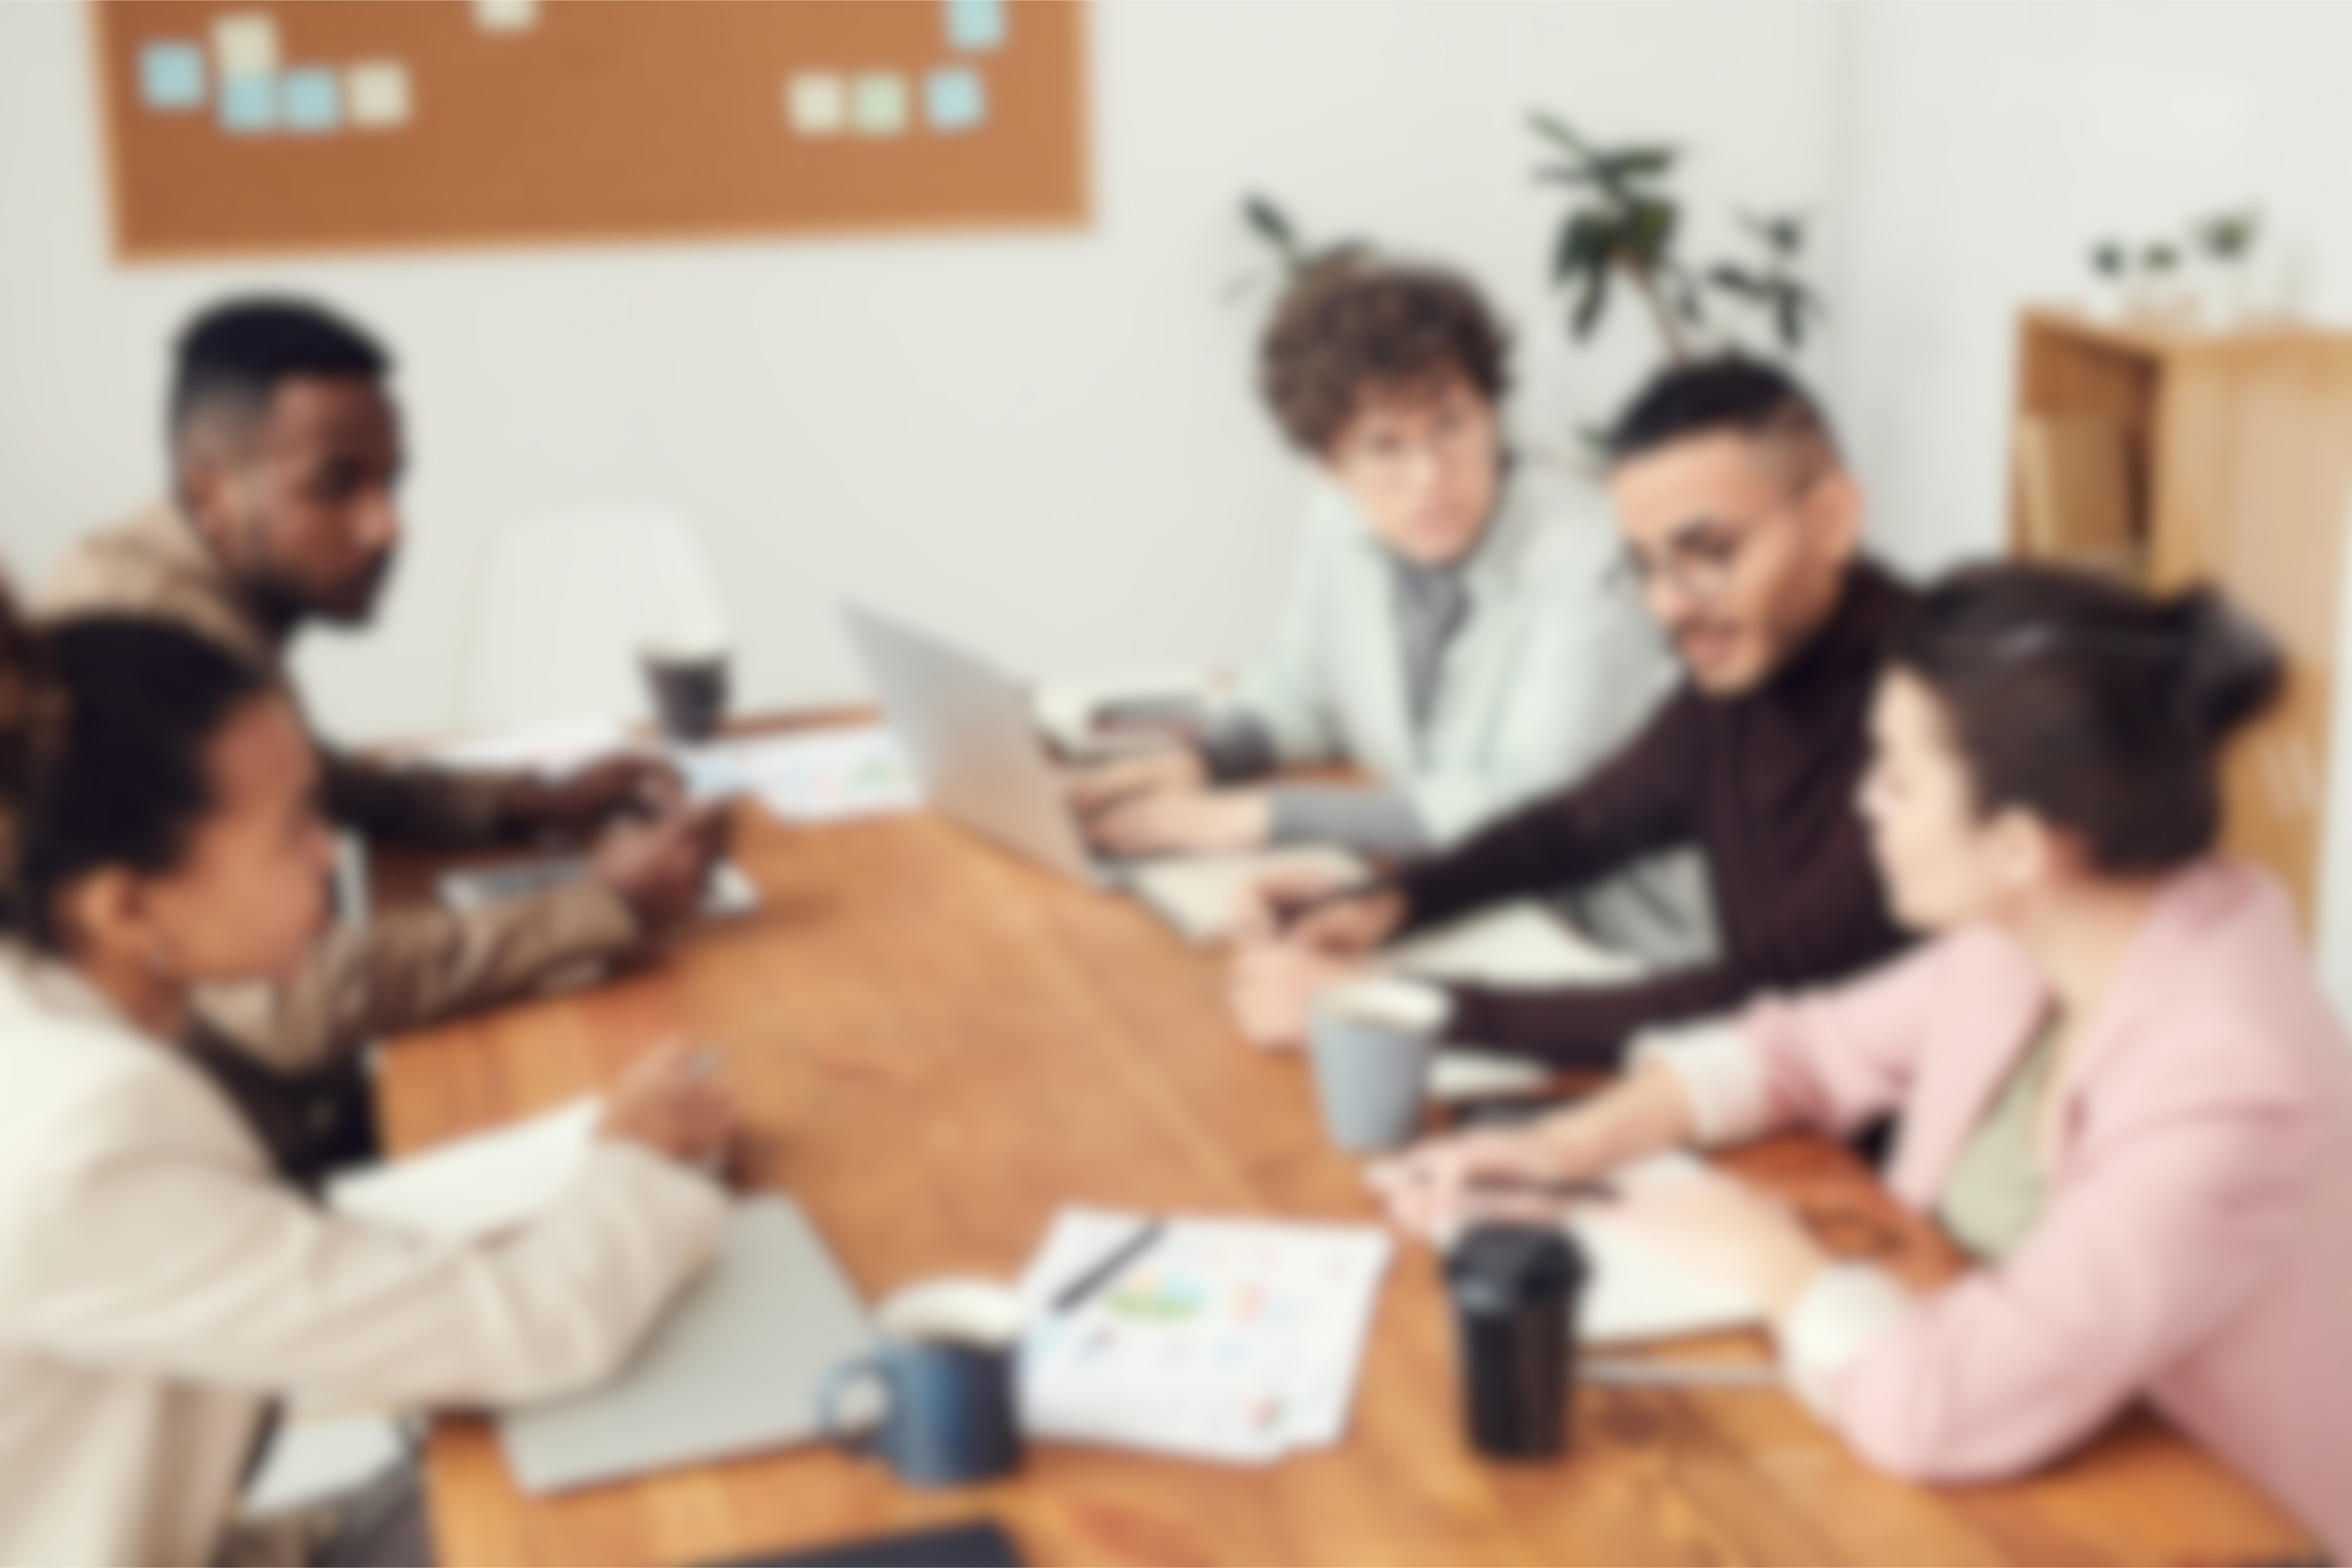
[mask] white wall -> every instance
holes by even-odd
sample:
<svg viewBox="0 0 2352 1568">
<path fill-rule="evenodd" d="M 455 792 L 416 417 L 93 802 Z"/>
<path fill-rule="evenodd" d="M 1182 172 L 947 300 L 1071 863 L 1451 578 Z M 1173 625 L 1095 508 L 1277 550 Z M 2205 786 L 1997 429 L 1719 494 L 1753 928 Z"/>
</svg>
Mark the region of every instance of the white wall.
<svg viewBox="0 0 2352 1568">
<path fill-rule="evenodd" d="M 2020 302 L 2090 297 L 2089 247 L 2105 235 L 2162 236 L 2194 216 L 2253 202 L 2268 214 L 2254 279 L 2263 297 L 2336 321 L 2352 316 L 2352 193 L 2342 166 L 2352 140 L 2352 95 L 2344 90 L 2344 64 L 2352 58 L 2352 6 L 2144 4 L 2117 5 L 1899 5 L 1856 7 L 1849 16 L 1848 130 L 1837 187 L 1841 228 L 1837 380 L 1887 539 L 1902 559 L 1926 569 L 2000 544 L 2016 312 Z"/>
<path fill-rule="evenodd" d="M 2344 69 L 2352 58 L 2352 5 L 1874 5 L 1850 13 L 1847 160 L 1836 186 L 1843 220 L 1836 377 L 1885 542 L 1900 560 L 1924 570 L 2000 546 L 2016 308 L 2020 301 L 2089 294 L 2088 246 L 2104 234 L 2161 234 L 2193 216 L 2254 201 L 2268 214 L 2256 281 L 2263 296 L 2339 325 L 2352 319 L 2352 186 L 2344 176 L 2352 118 Z M 2322 966 L 2347 1014 L 2352 1005 L 2352 691 L 2349 688 L 2333 775 L 2319 936 Z"/>
<path fill-rule="evenodd" d="M 2263 289 L 2332 321 L 2352 316 L 2352 193 L 2339 168 L 2352 140 L 2352 6 L 1538 5 L 1302 0 L 1094 6 L 1095 223 L 1082 234 L 462 251 L 377 260 L 122 268 L 109 258 L 84 18 L 73 0 L 0 4 L 0 552 L 22 574 L 159 487 L 158 405 L 166 338 L 193 307 L 234 289 L 283 287 L 326 296 L 378 327 L 401 351 L 415 451 L 411 547 L 381 626 L 363 638 L 313 638 L 303 672 L 329 726 L 355 738 L 438 731 L 456 717 L 461 625 L 478 541 L 497 519 L 564 501 L 646 500 L 684 508 L 701 528 L 745 646 L 745 697 L 758 705 L 832 700 L 860 689 L 829 613 L 837 595 L 866 594 L 968 637 L 1022 669 L 1076 670 L 1246 658 L 1266 631 L 1301 486 L 1248 391 L 1258 304 L 1228 301 L 1227 282 L 1261 264 L 1233 218 L 1238 193 L 1261 188 L 1287 200 L 1317 233 L 1353 232 L 1466 265 L 1521 325 L 1522 435 L 1549 446 L 1607 409 L 1649 358 L 1645 331 L 1628 311 L 1596 352 L 1570 353 L 1542 277 L 1553 204 L 1532 184 L 1525 111 L 1540 104 L 1606 134 L 1689 142 L 1692 205 L 1714 223 L 1730 202 L 1821 214 L 1834 324 L 1819 372 L 1872 491 L 1878 546 L 1920 571 L 1997 546 L 2016 304 L 2086 290 L 2085 247 L 2105 233 L 2149 234 L 2249 198 L 2268 208 Z M 2352 837 L 2334 847 L 2322 945 L 2352 1005 Z M 2352 827 L 2352 750 L 2336 769 L 2335 822 Z"/>
<path fill-rule="evenodd" d="M 636 500 L 681 506 L 701 526 L 745 646 L 747 698 L 761 704 L 837 698 L 860 687 L 829 612 L 837 595 L 867 593 L 1037 671 L 1244 658 L 1267 631 L 1301 487 L 1248 391 L 1256 310 L 1223 298 L 1228 280 L 1257 262 L 1233 216 L 1239 192 L 1260 187 L 1290 202 L 1309 223 L 1457 259 L 1486 282 L 1524 329 L 1522 426 L 1552 440 L 1608 407 L 1645 357 L 1632 317 L 1597 355 L 1569 357 L 1542 279 L 1552 201 L 1530 183 L 1526 110 L 1543 104 L 1612 134 L 1685 139 L 1701 151 L 1688 182 L 1698 205 L 1832 207 L 1843 19 L 1829 6 L 1099 4 L 1093 12 L 1096 223 L 1083 234 L 455 252 L 376 260 L 121 268 L 109 258 L 83 16 L 66 0 L 0 5 L 0 545 L 19 572 L 43 568 L 73 535 L 156 490 L 163 345 L 194 306 L 257 285 L 316 292 L 379 328 L 400 351 L 416 462 L 409 496 L 413 542 L 379 626 L 363 639 L 313 638 L 303 670 L 329 727 L 355 737 L 436 731 L 457 712 L 458 626 L 481 534 L 500 517 L 557 502 Z"/>
</svg>

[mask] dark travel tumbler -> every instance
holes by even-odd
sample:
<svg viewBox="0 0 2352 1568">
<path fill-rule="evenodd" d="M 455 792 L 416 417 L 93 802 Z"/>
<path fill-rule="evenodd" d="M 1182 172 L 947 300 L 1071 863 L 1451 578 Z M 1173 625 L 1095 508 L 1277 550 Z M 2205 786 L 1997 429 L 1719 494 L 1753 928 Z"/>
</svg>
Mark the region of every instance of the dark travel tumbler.
<svg viewBox="0 0 2352 1568">
<path fill-rule="evenodd" d="M 1463 1237 L 1444 1266 L 1454 1307 L 1468 1437 L 1476 1453 L 1501 1458 L 1535 1459 L 1557 1456 L 1564 1447 L 1572 1361 L 1574 1308 L 1586 1275 L 1585 1261 L 1570 1237 L 1558 1226 L 1497 1224 L 1478 1226 Z"/>
</svg>

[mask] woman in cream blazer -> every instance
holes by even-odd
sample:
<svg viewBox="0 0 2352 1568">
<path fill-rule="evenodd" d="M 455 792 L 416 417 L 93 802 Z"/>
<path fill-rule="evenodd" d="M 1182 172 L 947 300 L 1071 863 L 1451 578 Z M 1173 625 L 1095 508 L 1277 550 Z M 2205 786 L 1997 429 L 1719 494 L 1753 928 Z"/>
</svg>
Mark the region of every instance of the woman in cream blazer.
<svg viewBox="0 0 2352 1568">
<path fill-rule="evenodd" d="M 216 1559 L 272 1394 L 304 1389 L 400 1404 L 486 1405 L 545 1397 L 594 1383 L 614 1370 L 715 1245 L 724 1194 L 687 1163 L 724 1145 L 726 1108 L 668 1053 L 618 1094 L 583 1173 L 544 1218 L 477 1245 L 430 1244 L 336 1217 L 274 1182 L 267 1158 L 229 1104 L 172 1044 L 195 984 L 275 977 L 299 964 L 321 927 L 331 842 L 315 815 L 316 756 L 289 699 L 211 646 L 160 624 L 101 620 L 70 624 L 31 642 L 0 609 L 0 1563 L 200 1563 Z"/>
<path fill-rule="evenodd" d="M 2210 854 L 2219 826 L 2215 753 L 2276 691 L 2280 666 L 2268 640 L 2209 595 L 2158 603 L 2099 580 L 2021 565 L 1965 573 L 1927 595 L 1881 684 L 1864 810 L 1895 910 L 1941 938 L 1850 986 L 1758 1005 L 1737 1021 L 1653 1041 L 1645 1065 L 1609 1095 L 1531 1130 L 1432 1144 L 1377 1173 L 1395 1218 L 1415 1227 L 1492 1212 L 1465 1192 L 1474 1176 L 1582 1176 L 1674 1142 L 1726 1144 L 1792 1125 L 1841 1134 L 1896 1110 L 1903 1121 L 1888 1178 L 1897 1198 L 1935 1216 L 1979 1265 L 1949 1286 L 1916 1298 L 1874 1266 L 1830 1260 L 1788 1213 L 1726 1178 L 1700 1178 L 1629 1193 L 1620 1217 L 1753 1289 L 1770 1310 L 1792 1387 L 1868 1459 L 1899 1474 L 1954 1483 L 2011 1475 L 2047 1464 L 2142 1397 L 2301 1513 L 2340 1552 L 2352 1549 L 2352 1047 L 2322 997 L 2284 897 L 2268 875 Z"/>
</svg>

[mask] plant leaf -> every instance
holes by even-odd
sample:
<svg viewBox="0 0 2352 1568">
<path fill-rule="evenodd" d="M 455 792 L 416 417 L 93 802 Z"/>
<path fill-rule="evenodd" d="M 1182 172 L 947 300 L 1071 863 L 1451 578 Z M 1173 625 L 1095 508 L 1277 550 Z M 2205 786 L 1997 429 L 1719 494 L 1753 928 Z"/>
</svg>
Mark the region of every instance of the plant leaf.
<svg viewBox="0 0 2352 1568">
<path fill-rule="evenodd" d="M 1602 266 L 1591 269 L 1585 276 L 1583 290 L 1571 318 L 1571 331 L 1579 342 L 1586 341 L 1597 325 L 1605 309 L 1609 296 L 1610 268 Z"/>
<path fill-rule="evenodd" d="M 1671 286 L 1671 299 L 1677 314 L 1688 324 L 1696 328 L 1706 328 L 1707 321 L 1702 290 L 1687 273 L 1677 267 L 1669 268 L 1667 274 Z"/>
<path fill-rule="evenodd" d="M 1624 259 L 1647 270 L 1655 271 L 1667 263 L 1677 220 L 1676 208 L 1662 200 L 1646 199 L 1636 202 L 1628 215 L 1618 250 Z"/>
<path fill-rule="evenodd" d="M 1583 161 L 1591 162 L 1591 152 L 1566 123 L 1546 111 L 1537 110 L 1528 115 L 1529 123 L 1534 132 L 1557 144 Z"/>
<path fill-rule="evenodd" d="M 1672 169 L 1679 156 L 1679 149 L 1661 145 L 1634 147 L 1595 155 L 1594 164 L 1619 181 L 1631 181 L 1662 174 Z"/>
<path fill-rule="evenodd" d="M 1705 276 L 1708 285 L 1721 291 L 1731 293 L 1751 300 L 1761 298 L 1767 291 L 1767 284 L 1763 279 L 1734 264 L 1718 263 L 1708 269 Z"/>
<path fill-rule="evenodd" d="M 1792 352 L 1801 347 L 1804 331 L 1804 302 L 1801 294 L 1793 290 L 1780 292 L 1776 300 L 1775 319 L 1780 336 L 1785 347 Z"/>
<path fill-rule="evenodd" d="M 1254 194 L 1244 197 L 1244 211 L 1246 221 L 1260 236 L 1286 255 L 1295 252 L 1298 244 L 1294 227 L 1285 214 L 1268 199 Z"/>
</svg>

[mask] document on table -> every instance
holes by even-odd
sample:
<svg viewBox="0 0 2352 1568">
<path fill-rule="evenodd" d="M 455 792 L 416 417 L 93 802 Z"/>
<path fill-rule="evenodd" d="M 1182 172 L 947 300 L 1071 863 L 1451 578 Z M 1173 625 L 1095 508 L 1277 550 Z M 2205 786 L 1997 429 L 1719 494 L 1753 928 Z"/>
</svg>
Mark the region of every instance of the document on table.
<svg viewBox="0 0 2352 1568">
<path fill-rule="evenodd" d="M 1389 951 L 1386 958 L 1397 970 L 1426 978 L 1458 981 L 1509 988 L 1613 984 L 1641 977 L 1645 969 L 1640 960 L 1595 946 L 1553 911 L 1531 899 L 1503 904 L 1408 940 Z"/>
<path fill-rule="evenodd" d="M 1314 873 L 1336 885 L 1370 879 L 1371 869 L 1358 857 L 1337 847 L 1303 846 L 1264 852 L 1173 858 L 1144 863 L 1129 872 L 1126 880 L 1136 895 L 1190 942 L 1209 943 L 1231 937 L 1251 889 L 1263 879 L 1278 873 Z"/>
<path fill-rule="evenodd" d="M 421 1153 L 329 1180 L 325 1200 L 336 1213 L 437 1240 L 462 1241 L 511 1228 L 546 1211 L 579 1172 L 587 1156 L 604 1108 L 601 1099 L 589 1096 L 504 1128 L 453 1141 Z"/>
<path fill-rule="evenodd" d="M 1584 1258 L 1587 1273 L 1575 1310 L 1578 1342 L 1588 1346 L 1634 1344 L 1754 1326 L 1766 1321 L 1761 1303 L 1750 1293 L 1689 1265 L 1637 1225 L 1616 1215 L 1606 1201 L 1578 1204 L 1562 1223 Z M 1709 1176 L 1705 1162 L 1685 1151 L 1671 1150 L 1627 1163 L 1608 1173 L 1605 1181 L 1620 1190 Z M 1430 1237 L 1442 1249 L 1450 1250 L 1462 1227 L 1442 1227 Z"/>
<path fill-rule="evenodd" d="M 1633 1224 L 1612 1216 L 1605 1205 L 1582 1207 L 1566 1222 L 1583 1251 L 1590 1273 L 1579 1310 L 1579 1342 L 1592 1345 L 1641 1342 L 1753 1326 L 1765 1321 L 1761 1303 L 1748 1291 L 1720 1280 L 1687 1264 Z M 1698 1157 L 1679 1150 L 1662 1152 L 1618 1167 L 1608 1179 L 1621 1190 L 1706 1176 L 1706 1166 Z"/>
<path fill-rule="evenodd" d="M 910 811 L 921 805 L 920 784 L 893 734 L 885 726 L 868 725 L 725 741 L 681 753 L 679 760 L 698 799 L 749 795 L 786 823 L 814 824 Z"/>
<path fill-rule="evenodd" d="M 1033 1436 L 1133 1447 L 1234 1463 L 1267 1463 L 1291 1451 L 1331 1446 L 1344 1434 L 1371 1314 L 1392 1247 L 1378 1227 L 1188 1218 L 1171 1221 L 1157 1241 L 1072 1310 L 1055 1313 L 1051 1300 L 1146 1223 L 1144 1215 L 1072 1206 L 1060 1212 L 1022 1283 L 1033 1319 L 1021 1360 L 1020 1393 L 1024 1427 Z"/>
<path fill-rule="evenodd" d="M 1595 946 L 1545 906 L 1530 900 L 1512 901 L 1412 939 L 1389 951 L 1388 961 L 1399 972 L 1427 979 L 1517 988 L 1621 984 L 1644 973 L 1641 961 Z M 1477 1049 L 1475 1042 L 1464 1042 L 1440 1053 L 1432 1068 L 1430 1093 L 1439 1100 L 1464 1100 L 1528 1092 L 1549 1080 L 1548 1069 L 1526 1058 Z"/>
</svg>

